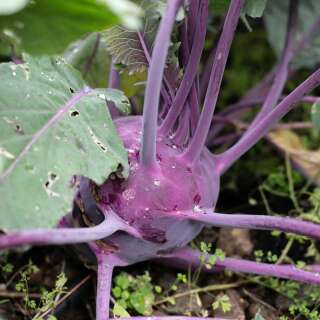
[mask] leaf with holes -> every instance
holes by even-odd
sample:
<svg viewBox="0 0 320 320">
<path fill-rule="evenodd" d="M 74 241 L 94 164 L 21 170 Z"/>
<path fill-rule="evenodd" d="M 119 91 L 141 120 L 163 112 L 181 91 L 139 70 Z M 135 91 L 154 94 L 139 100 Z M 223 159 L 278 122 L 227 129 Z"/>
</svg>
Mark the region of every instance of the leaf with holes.
<svg viewBox="0 0 320 320">
<path fill-rule="evenodd" d="M 128 108 L 129 102 L 121 91 L 112 89 L 89 89 L 82 79 L 80 73 L 63 61 L 50 58 L 28 59 L 27 63 L 18 65 L 6 63 L 0 65 L 0 192 L 2 200 L 0 204 L 0 229 L 7 230 L 47 227 L 53 227 L 62 215 L 71 209 L 74 190 L 71 187 L 72 176 L 77 174 L 89 177 L 100 184 L 121 165 L 124 169 L 123 174 L 127 175 L 127 154 L 118 136 L 106 106 L 106 100 L 111 100 L 122 109 Z"/>
</svg>

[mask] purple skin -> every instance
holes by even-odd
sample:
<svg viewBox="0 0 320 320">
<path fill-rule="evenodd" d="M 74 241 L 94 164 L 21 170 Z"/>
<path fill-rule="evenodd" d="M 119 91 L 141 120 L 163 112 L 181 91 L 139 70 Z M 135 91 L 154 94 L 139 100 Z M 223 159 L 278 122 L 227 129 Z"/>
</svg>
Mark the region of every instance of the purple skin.
<svg viewBox="0 0 320 320">
<path fill-rule="evenodd" d="M 145 95 L 143 116 L 117 117 L 114 123 L 128 153 L 130 170 L 128 179 L 124 180 L 114 175 L 101 186 L 96 186 L 86 178 L 80 177 L 80 186 L 74 201 L 74 212 L 61 220 L 57 229 L 17 232 L 0 236 L 0 250 L 27 244 L 50 244 L 85 243 L 96 258 L 98 275 L 96 320 L 109 320 L 109 305 L 112 274 L 114 267 L 124 266 L 151 259 L 177 267 L 200 266 L 200 252 L 186 248 L 187 244 L 197 236 L 205 225 L 220 227 L 277 230 L 294 233 L 320 240 L 320 225 L 290 218 L 259 215 L 231 214 L 222 214 L 214 212 L 219 193 L 221 175 L 236 161 L 262 138 L 279 120 L 320 83 L 320 68 L 316 71 L 278 104 L 288 73 L 290 61 L 294 52 L 293 47 L 297 14 L 296 0 L 291 0 L 287 37 L 282 57 L 270 76 L 273 82 L 267 94 L 260 112 L 240 140 L 224 153 L 216 155 L 210 153 L 205 144 L 210 128 L 229 52 L 244 0 L 232 0 L 211 63 L 211 70 L 201 115 L 199 111 L 200 92 L 199 79 L 197 72 L 205 37 L 204 27 L 208 13 L 208 0 L 192 1 L 189 15 L 181 29 L 181 39 L 185 53 L 181 55 L 182 64 L 185 68 L 184 76 L 175 94 L 164 72 L 170 37 L 178 10 L 184 0 L 170 0 L 158 30 L 151 59 L 143 40 L 143 35 L 139 33 L 139 38 L 144 49 L 149 66 L 148 78 Z M 214 272 L 225 269 L 241 272 L 272 276 L 315 284 L 320 284 L 319 268 L 299 269 L 289 265 L 275 265 L 228 258 L 223 261 L 218 260 L 213 269 L 203 271 Z M 111 70 L 110 86 L 117 87 L 117 72 Z M 153 317 L 154 320 L 170 320 L 170 317 Z M 201 18 L 196 20 L 194 12 Z M 182 320 L 188 317 L 174 317 Z M 129 318 L 139 320 L 144 317 Z M 93 196 L 92 187 L 96 191 Z"/>
</svg>

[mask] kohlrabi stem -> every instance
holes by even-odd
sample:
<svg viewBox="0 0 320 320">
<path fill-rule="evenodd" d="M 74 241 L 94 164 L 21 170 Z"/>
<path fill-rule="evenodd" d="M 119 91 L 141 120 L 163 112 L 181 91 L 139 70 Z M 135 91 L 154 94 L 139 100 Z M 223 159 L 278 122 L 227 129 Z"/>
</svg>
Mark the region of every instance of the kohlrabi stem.
<svg viewBox="0 0 320 320">
<path fill-rule="evenodd" d="M 271 82 L 277 69 L 274 66 L 263 79 L 250 90 L 248 92 L 238 103 L 232 105 L 230 111 L 238 112 L 238 111 L 234 110 L 239 106 L 244 106 L 247 102 L 251 101 L 256 98 L 259 100 L 253 104 L 259 104 L 263 102 L 267 93 L 266 90 L 271 84 Z M 313 36 L 320 27 L 320 18 L 317 18 L 311 26 L 308 31 L 304 33 L 300 39 L 299 38 L 297 42 L 292 50 L 292 54 L 295 56 L 301 52 L 311 41 Z M 216 136 L 222 129 L 224 125 L 215 125 L 212 130 L 211 137 Z M 218 114 L 220 115 L 229 114 L 229 108 L 227 107 Z M 205 68 L 204 73 L 201 79 L 203 82 L 207 68 Z M 237 117 L 241 117 L 241 110 L 239 109 L 239 115 L 238 113 Z M 287 78 L 290 78 L 291 74 L 290 72 Z M 205 86 L 201 86 L 202 90 Z"/>
<path fill-rule="evenodd" d="M 143 120 L 142 137 L 140 155 L 140 161 L 143 166 L 151 168 L 156 166 L 156 145 L 157 127 L 159 103 L 160 93 L 166 60 L 167 55 L 170 42 L 170 37 L 178 10 L 183 0 L 173 0 L 169 1 L 165 12 L 160 24 L 156 37 L 151 62 L 149 67 L 148 76 L 145 94 L 143 113 Z"/>
<path fill-rule="evenodd" d="M 96 306 L 96 320 L 109 320 L 109 309 L 110 299 L 112 280 L 112 274 L 114 266 L 110 257 L 111 256 L 106 253 L 102 251 L 96 253 L 97 263 L 97 283 Z"/>
<path fill-rule="evenodd" d="M 237 228 L 265 230 L 275 230 L 307 236 L 315 239 L 320 240 L 320 224 L 300 220 L 292 218 L 284 217 L 261 215 L 239 214 L 225 214 L 213 212 L 211 209 L 204 209 L 200 212 L 186 211 L 181 211 L 181 218 L 193 220 L 205 223 L 216 227 Z"/>
<path fill-rule="evenodd" d="M 190 55 L 190 47 L 192 47 L 192 42 L 193 38 L 196 33 L 196 21 L 195 17 L 198 17 L 198 10 L 199 8 L 198 1 L 193 1 L 190 3 L 190 7 L 187 19 L 181 27 L 181 35 L 180 39 L 181 43 L 181 47 L 180 54 L 183 67 L 185 69 L 188 63 Z M 198 95 L 196 87 L 196 78 L 192 84 L 191 90 L 189 94 L 188 99 L 186 103 L 190 110 L 190 117 L 191 133 L 195 131 L 199 116 L 199 108 Z M 191 30 L 193 32 L 187 32 Z M 179 125 L 180 127 L 180 120 Z"/>
<path fill-rule="evenodd" d="M 199 17 L 199 0 L 194 0 L 189 2 L 189 10 L 188 14 L 186 18 L 187 22 L 187 38 L 188 44 L 190 48 L 192 47 L 194 42 L 194 38 L 197 36 L 196 32 L 197 24 Z"/>
<path fill-rule="evenodd" d="M 112 61 L 110 68 L 108 82 L 108 88 L 117 89 L 121 88 L 120 87 L 120 77 L 119 72 L 115 69 L 114 64 Z M 112 101 L 108 101 L 107 104 L 112 118 L 115 118 L 121 115 L 120 111 L 116 108 L 114 103 Z"/>
<path fill-rule="evenodd" d="M 179 121 L 179 125 L 174 135 L 173 140 L 176 145 L 183 146 L 186 142 L 188 137 L 190 124 L 189 126 L 190 120 L 190 110 L 186 108 L 185 112 L 180 115 Z"/>
<path fill-rule="evenodd" d="M 139 30 L 137 33 L 137 34 L 146 59 L 148 63 L 149 66 L 151 62 L 151 57 L 148 49 L 143 36 Z M 160 91 L 163 98 L 166 103 L 171 103 L 171 98 L 166 90 L 162 84 L 161 87 Z M 169 82 L 166 78 L 165 73 L 163 76 L 164 84 L 165 82 L 167 86 L 170 93 L 173 95 L 173 91 Z"/>
<path fill-rule="evenodd" d="M 218 258 L 214 266 L 210 269 L 203 268 L 202 257 L 204 256 L 209 260 L 210 255 L 187 247 L 177 250 L 172 253 L 167 255 L 168 258 L 164 257 L 164 263 L 166 259 L 171 265 L 176 263 L 181 267 L 189 268 L 188 266 L 195 268 L 202 268 L 203 271 L 208 272 L 216 272 L 225 269 L 237 272 L 262 275 L 275 277 L 297 281 L 313 284 L 320 284 L 320 274 L 315 272 L 309 272 L 291 265 L 279 265 L 255 262 L 241 259 L 230 258 L 226 258 L 222 260 Z"/>
<path fill-rule="evenodd" d="M 199 98 L 196 87 L 195 82 L 192 86 L 191 91 L 189 95 L 189 99 L 188 99 L 190 107 L 191 115 L 190 113 L 191 127 L 191 133 L 194 134 L 199 120 L 200 114 L 200 107 Z"/>
<path fill-rule="evenodd" d="M 199 11 L 199 23 L 197 24 L 195 36 L 193 46 L 192 46 L 187 66 L 186 66 L 184 75 L 176 95 L 174 99 L 167 115 L 159 129 L 159 133 L 164 135 L 169 133 L 169 132 L 173 127 L 176 121 L 184 107 L 191 89 L 193 83 L 195 79 L 203 48 L 205 39 L 208 11 L 208 0 L 201 0 Z"/>
<path fill-rule="evenodd" d="M 312 90 L 320 84 L 320 69 L 318 69 L 284 99 L 278 104 L 279 105 L 257 123 L 247 135 L 232 147 L 223 153 L 214 156 L 218 170 L 221 174 L 263 137 L 269 130 L 303 98 L 303 96 Z"/>
<path fill-rule="evenodd" d="M 110 68 L 108 83 L 108 88 L 119 89 L 120 87 L 120 77 L 119 73 L 114 66 L 114 64 L 112 61 Z"/>
<path fill-rule="evenodd" d="M 283 49 L 275 74 L 272 85 L 264 102 L 261 109 L 249 127 L 245 135 L 250 132 L 250 129 L 254 127 L 257 122 L 259 121 L 274 108 L 280 98 L 282 92 L 288 75 L 289 69 L 289 65 L 293 57 L 293 50 L 296 40 L 296 32 L 298 20 L 298 14 L 299 0 L 290 0 L 289 12 L 286 37 Z"/>
<path fill-rule="evenodd" d="M 186 151 L 183 155 L 183 157 L 186 161 L 191 162 L 195 161 L 199 156 L 204 146 L 210 127 L 221 84 L 224 71 L 231 45 L 244 1 L 245 0 L 231 0 L 227 15 L 224 24 L 221 36 L 218 43 L 213 63 L 211 74 L 202 112 L 198 124 L 196 131 Z"/>
<path fill-rule="evenodd" d="M 175 316 L 154 316 L 150 317 L 139 317 L 121 318 L 113 318 L 109 320 L 204 320 L 202 319 L 211 320 L 229 320 L 230 318 L 229 319 L 225 318 L 212 318 L 194 317 Z"/>
<path fill-rule="evenodd" d="M 227 116 L 233 119 L 233 114 L 236 113 L 240 112 L 244 110 L 249 109 L 261 103 L 265 100 L 265 97 L 261 96 L 262 97 L 251 98 L 245 99 L 238 102 L 229 106 L 224 110 L 218 113 L 217 114 L 217 115 L 213 117 L 213 122 L 215 123 L 217 118 L 218 119 Z M 316 96 L 304 96 L 301 100 L 301 102 L 308 103 L 312 103 L 310 104 L 316 103 L 320 101 L 320 97 Z M 284 95 L 281 99 L 281 100 L 285 98 Z"/>
<path fill-rule="evenodd" d="M 127 232 L 133 235 L 138 236 L 137 232 L 113 213 L 109 213 L 103 222 L 95 226 L 85 228 L 69 228 L 47 229 L 38 229 L 34 230 L 13 232 L 6 234 L 0 235 L 0 250 L 25 245 L 46 245 L 67 244 L 86 243 L 84 242 L 94 241 L 105 238 L 120 230 Z"/>
</svg>

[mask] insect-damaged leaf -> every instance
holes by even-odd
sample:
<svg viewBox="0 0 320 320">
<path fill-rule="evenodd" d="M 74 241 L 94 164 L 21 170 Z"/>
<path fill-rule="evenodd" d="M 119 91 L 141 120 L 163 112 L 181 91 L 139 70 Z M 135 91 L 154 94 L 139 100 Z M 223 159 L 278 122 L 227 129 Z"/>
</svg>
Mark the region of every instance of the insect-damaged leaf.
<svg viewBox="0 0 320 320">
<path fill-rule="evenodd" d="M 28 59 L 27 63 L 18 65 L 6 63 L 0 65 L 0 192 L 1 196 L 0 207 L 0 229 L 10 230 L 54 226 L 60 217 L 70 210 L 74 191 L 71 187 L 70 181 L 73 175 L 80 174 L 89 177 L 100 184 L 122 164 L 125 176 L 127 172 L 127 155 L 118 137 L 106 106 L 106 100 L 110 99 L 121 108 L 128 108 L 128 101 L 121 91 L 109 89 L 101 89 L 91 90 L 87 88 L 78 71 L 62 61 L 48 58 L 41 59 Z"/>
</svg>

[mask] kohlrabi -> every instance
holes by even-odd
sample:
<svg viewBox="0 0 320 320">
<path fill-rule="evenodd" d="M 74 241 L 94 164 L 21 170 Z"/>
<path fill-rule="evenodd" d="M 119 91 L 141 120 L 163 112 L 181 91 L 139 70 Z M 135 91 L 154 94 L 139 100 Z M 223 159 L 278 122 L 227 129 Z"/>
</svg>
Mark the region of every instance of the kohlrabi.
<svg viewBox="0 0 320 320">
<path fill-rule="evenodd" d="M 308 41 L 309 33 L 296 42 L 295 33 L 298 15 L 297 1 L 291 0 L 287 34 L 284 48 L 279 60 L 269 76 L 267 94 L 263 97 L 261 109 L 245 133 L 232 147 L 220 154 L 212 154 L 205 145 L 211 125 L 232 40 L 243 8 L 244 0 L 231 0 L 220 36 L 209 64 L 200 74 L 199 65 L 205 39 L 208 14 L 208 0 L 169 0 L 166 10 L 162 17 L 152 49 L 147 46 L 143 34 L 138 31 L 138 37 L 147 58 L 148 72 L 142 116 L 119 116 L 109 101 L 109 106 L 114 112 L 114 124 L 128 154 L 129 164 L 129 178 L 122 177 L 121 170 L 112 174 L 101 186 L 85 177 L 75 175 L 73 184 L 76 188 L 73 211 L 61 220 L 56 229 L 14 232 L 0 235 L 0 248 L 5 249 L 21 245 L 58 244 L 72 244 L 87 243 L 89 252 L 96 255 L 98 274 L 96 319 L 103 320 L 109 318 L 109 300 L 113 267 L 124 266 L 151 259 L 176 266 L 201 266 L 198 252 L 187 246 L 200 232 L 205 225 L 221 227 L 272 230 L 294 233 L 320 240 L 320 225 L 290 218 L 259 215 L 233 214 L 224 214 L 214 211 L 219 194 L 221 175 L 236 161 L 259 141 L 275 124 L 320 83 L 320 69 L 317 70 L 287 96 L 282 97 L 282 91 L 289 72 L 289 65 L 298 50 L 302 50 Z M 300 281 L 320 285 L 320 275 L 311 268 L 299 269 L 292 265 L 274 265 L 237 259 L 226 258 L 222 261 L 218 259 L 214 267 L 209 272 L 227 269 Z M 179 38 L 182 50 L 178 62 L 183 68 L 183 75 L 180 80 L 176 68 L 166 67 L 171 35 L 180 7 L 184 7 L 185 17 L 179 24 Z M 112 69 L 110 87 L 118 87 L 117 71 Z M 219 124 L 211 129 L 219 132 Z M 233 109 L 238 112 L 242 108 L 238 106 Z M 232 109 L 227 114 L 233 116 Z"/>
</svg>

